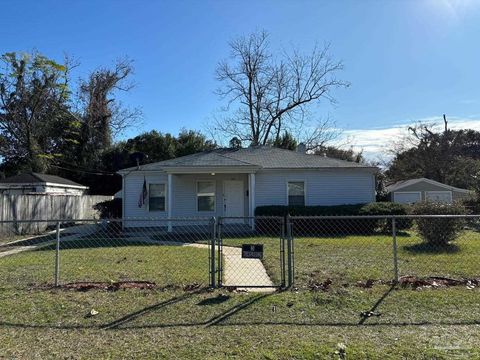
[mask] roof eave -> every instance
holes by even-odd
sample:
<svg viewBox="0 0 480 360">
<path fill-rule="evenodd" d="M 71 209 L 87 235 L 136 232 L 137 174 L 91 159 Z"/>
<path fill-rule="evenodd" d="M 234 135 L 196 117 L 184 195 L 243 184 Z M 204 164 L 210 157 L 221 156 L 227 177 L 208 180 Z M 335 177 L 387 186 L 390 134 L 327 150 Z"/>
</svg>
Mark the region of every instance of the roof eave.
<svg viewBox="0 0 480 360">
<path fill-rule="evenodd" d="M 244 165 L 240 166 L 235 166 L 166 166 L 156 169 L 142 169 L 142 168 L 130 170 L 126 169 L 118 171 L 117 173 L 123 176 L 136 172 L 139 173 L 144 173 L 153 172 L 157 173 L 178 174 L 191 174 L 214 173 L 254 173 L 260 169 L 260 166 L 253 166 Z"/>
<path fill-rule="evenodd" d="M 370 170 L 375 172 L 379 170 L 379 168 L 377 167 L 363 166 L 320 166 L 318 167 L 265 167 L 261 169 L 264 170 L 320 170 L 324 169 L 333 170 Z"/>
<path fill-rule="evenodd" d="M 81 185 L 75 185 L 65 184 L 46 182 L 37 182 L 35 183 L 0 183 L 0 188 L 19 188 L 29 186 L 52 186 L 68 188 L 82 189 L 85 190 L 89 188 L 89 187 Z"/>
</svg>

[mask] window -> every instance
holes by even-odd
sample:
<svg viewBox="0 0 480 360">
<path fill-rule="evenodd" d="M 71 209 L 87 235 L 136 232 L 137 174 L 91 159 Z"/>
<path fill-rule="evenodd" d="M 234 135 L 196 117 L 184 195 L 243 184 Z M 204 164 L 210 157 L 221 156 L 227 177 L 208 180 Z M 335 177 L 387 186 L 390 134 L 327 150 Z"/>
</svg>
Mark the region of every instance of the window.
<svg viewBox="0 0 480 360">
<path fill-rule="evenodd" d="M 166 207 L 166 201 L 165 203 L 166 198 L 165 194 L 166 192 L 166 188 L 165 184 L 149 184 L 149 211 L 165 211 Z"/>
<path fill-rule="evenodd" d="M 288 182 L 288 205 L 293 206 L 304 206 L 305 204 L 305 186 L 304 182 Z"/>
<path fill-rule="evenodd" d="M 197 207 L 198 211 L 209 211 L 211 212 L 215 210 L 215 181 L 197 181 Z"/>
<path fill-rule="evenodd" d="M 426 191 L 425 195 L 426 199 L 426 201 L 437 202 L 448 203 L 452 203 L 452 192 L 450 191 Z"/>
</svg>

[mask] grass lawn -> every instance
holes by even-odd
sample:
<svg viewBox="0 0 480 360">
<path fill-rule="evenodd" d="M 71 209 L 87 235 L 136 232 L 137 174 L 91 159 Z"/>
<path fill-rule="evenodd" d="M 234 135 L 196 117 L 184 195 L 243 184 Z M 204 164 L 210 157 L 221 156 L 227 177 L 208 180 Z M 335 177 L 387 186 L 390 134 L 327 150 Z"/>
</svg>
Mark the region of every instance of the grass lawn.
<svg viewBox="0 0 480 360">
<path fill-rule="evenodd" d="M 391 238 L 386 236 L 349 236 L 334 238 L 296 238 L 295 246 L 296 289 L 271 294 L 233 293 L 222 290 L 182 291 L 183 284 L 208 284 L 208 250 L 186 246 L 158 246 L 131 243 L 126 247 L 124 241 L 103 243 L 98 239 L 91 243 L 84 241 L 66 243 L 61 253 L 61 282 L 79 281 L 140 280 L 154 281 L 162 288 L 155 290 L 130 289 L 113 292 L 94 290 L 84 292 L 56 289 L 43 289 L 28 285 L 53 282 L 54 251 L 52 247 L 0 258 L 0 358 L 144 358 L 339 359 L 339 343 L 345 344 L 347 359 L 429 359 L 480 358 L 480 289 L 461 286 L 446 288 L 400 289 L 377 283 L 371 288 L 356 287 L 357 280 L 392 279 Z M 477 233 L 467 232 L 457 242 L 458 247 L 443 253 L 428 252 L 416 246 L 421 241 L 412 233 L 398 238 L 401 274 L 438 275 L 478 277 L 480 270 L 480 243 Z M 238 246 L 243 243 L 264 243 L 266 270 L 276 279 L 279 275 L 279 239 L 259 238 L 224 239 L 224 246 Z M 327 291 L 308 291 L 308 283 L 325 281 L 328 277 L 334 282 Z M 94 308 L 99 314 L 92 317 L 86 316 Z"/>
<path fill-rule="evenodd" d="M 134 358 L 189 358 L 296 359 L 337 359 L 338 343 L 345 343 L 347 359 L 440 359 L 480 357 L 478 341 L 480 330 L 478 310 L 480 291 L 457 288 L 417 291 L 404 289 L 389 291 L 388 286 L 380 285 L 370 289 L 333 289 L 327 292 L 287 292 L 272 294 L 236 294 L 219 291 L 191 293 L 176 291 L 129 290 L 114 292 L 99 291 L 81 292 L 58 290 L 4 290 L 0 292 L 0 358 Z M 365 319 L 359 314 L 372 309 L 378 315 Z M 84 317 L 93 308 L 99 312 L 95 317 Z"/>
<path fill-rule="evenodd" d="M 317 283 L 330 279 L 335 283 L 345 283 L 350 284 L 369 279 L 386 281 L 394 279 L 392 237 L 383 235 L 328 237 L 322 238 L 298 237 L 294 239 L 295 278 L 296 286 L 302 288 L 307 287 L 311 283 Z M 423 277 L 432 276 L 438 276 L 458 278 L 480 278 L 480 234 L 472 231 L 466 231 L 453 245 L 443 250 L 427 248 L 422 245 L 422 241 L 414 232 L 404 233 L 397 237 L 398 249 L 398 264 L 400 276 L 414 275 Z M 240 238 L 224 239 L 223 246 L 240 246 L 244 243 L 264 243 L 264 264 L 271 277 L 278 281 L 280 277 L 279 242 L 278 238 L 262 237 L 255 238 Z"/>
<path fill-rule="evenodd" d="M 123 241 L 116 244 L 110 240 L 94 239 L 95 240 L 82 239 L 82 240 L 65 242 L 60 253 L 60 279 L 61 283 L 81 281 L 121 281 L 133 280 L 154 282 L 160 287 L 176 286 L 180 287 L 195 283 L 202 285 L 208 285 L 209 277 L 208 250 L 185 246 L 157 246 L 131 243 L 127 247 Z M 0 259 L 0 287 L 27 287 L 33 284 L 52 284 L 54 279 L 55 245 L 36 250 L 25 252 Z"/>
</svg>

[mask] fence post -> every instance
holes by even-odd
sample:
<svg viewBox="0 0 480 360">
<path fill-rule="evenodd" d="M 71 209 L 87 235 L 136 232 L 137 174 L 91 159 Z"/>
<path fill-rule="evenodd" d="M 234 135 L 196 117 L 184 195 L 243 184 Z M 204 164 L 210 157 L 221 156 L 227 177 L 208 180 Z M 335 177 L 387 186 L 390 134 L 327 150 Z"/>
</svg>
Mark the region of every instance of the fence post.
<svg viewBox="0 0 480 360">
<path fill-rule="evenodd" d="M 280 222 L 281 229 L 280 234 L 280 251 L 281 273 L 281 287 L 284 288 L 286 287 L 286 282 L 285 261 L 285 251 L 286 233 L 286 229 L 285 218 L 283 217 Z"/>
<path fill-rule="evenodd" d="M 293 269 L 293 240 L 292 233 L 291 218 L 289 214 L 288 214 L 286 218 L 287 242 L 287 265 L 288 283 L 288 287 L 292 286 L 294 282 Z"/>
<path fill-rule="evenodd" d="M 217 220 L 214 216 L 212 219 L 212 228 L 211 245 L 210 252 L 211 250 L 210 259 L 211 263 L 210 264 L 210 287 L 215 288 L 216 267 L 215 260 L 215 250 L 217 234 Z"/>
<path fill-rule="evenodd" d="M 56 243 L 55 262 L 55 287 L 59 287 L 60 264 L 60 222 L 57 222 L 56 231 Z"/>
<path fill-rule="evenodd" d="M 223 237 L 222 232 L 222 218 L 220 217 L 218 218 L 217 219 L 217 248 L 218 266 L 217 275 L 218 273 L 217 282 L 217 286 L 218 288 L 222 287 L 223 266 L 222 243 L 223 239 L 221 238 Z"/>
<path fill-rule="evenodd" d="M 398 264 L 398 251 L 397 240 L 396 225 L 396 221 L 395 217 L 392 217 L 392 230 L 393 248 L 393 252 L 394 272 L 394 279 L 395 283 L 398 283 L 399 279 Z"/>
</svg>

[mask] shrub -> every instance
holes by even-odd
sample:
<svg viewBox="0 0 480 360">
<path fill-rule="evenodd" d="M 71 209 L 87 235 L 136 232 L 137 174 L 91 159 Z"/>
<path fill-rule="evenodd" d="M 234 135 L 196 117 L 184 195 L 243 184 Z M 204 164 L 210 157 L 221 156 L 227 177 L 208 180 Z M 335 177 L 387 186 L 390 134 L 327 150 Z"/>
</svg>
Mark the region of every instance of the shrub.
<svg viewBox="0 0 480 360">
<path fill-rule="evenodd" d="M 323 206 L 262 206 L 255 209 L 255 216 L 280 216 L 284 217 L 288 215 L 293 216 L 346 216 L 369 215 L 405 215 L 408 213 L 406 205 L 385 202 L 383 203 L 357 204 L 353 205 Z M 391 222 L 386 220 L 378 219 L 310 219 L 306 220 L 298 219 L 295 222 L 295 233 L 304 235 L 317 233 L 324 234 L 371 234 L 378 230 L 383 231 L 391 230 Z M 408 219 L 397 220 L 397 229 L 406 229 L 412 227 L 412 221 Z"/>
<path fill-rule="evenodd" d="M 95 210 L 99 211 L 101 219 L 120 219 L 122 216 L 122 199 L 116 198 L 114 199 L 98 203 L 94 207 Z M 122 221 L 110 221 L 106 223 L 103 235 L 113 235 L 121 233 L 122 229 Z"/>
<path fill-rule="evenodd" d="M 353 205 L 320 206 L 282 206 L 278 205 L 268 206 L 260 206 L 255 209 L 255 216 L 285 216 L 289 214 L 292 216 L 343 216 L 357 215 L 364 204 L 357 204 Z"/>
<path fill-rule="evenodd" d="M 377 202 L 367 204 L 360 209 L 359 214 L 363 216 L 400 215 L 408 215 L 409 209 L 406 205 L 390 202 Z M 372 219 L 367 222 L 371 223 L 370 226 L 383 232 L 392 232 L 392 221 L 388 219 Z M 411 228 L 413 223 L 412 219 L 396 219 L 396 229 L 401 230 L 405 230 Z"/>
<path fill-rule="evenodd" d="M 109 200 L 102 202 L 98 203 L 92 207 L 96 210 L 99 211 L 101 219 L 121 218 L 122 216 L 122 199 L 120 199 L 116 198 L 116 199 Z"/>
<path fill-rule="evenodd" d="M 262 206 L 255 209 L 255 216 L 277 216 L 286 217 L 287 215 L 294 216 L 347 216 L 358 215 L 359 211 L 364 204 L 356 204 L 354 205 L 322 206 Z M 304 235 L 327 234 L 329 235 L 358 232 L 358 228 L 352 227 L 352 221 L 347 219 L 311 219 L 305 220 L 296 218 L 293 230 L 296 235 Z M 260 224 L 262 220 L 256 222 Z"/>
<path fill-rule="evenodd" d="M 471 196 L 467 198 L 462 200 L 462 204 L 466 209 L 468 213 L 473 214 L 480 214 L 480 196 L 478 195 L 474 195 L 476 196 Z"/>
<path fill-rule="evenodd" d="M 447 245 L 456 239 L 462 230 L 465 223 L 465 219 L 459 218 L 450 218 L 419 218 L 415 219 L 418 233 L 423 240 L 430 245 L 442 247 Z M 412 209 L 412 213 L 416 215 L 465 215 L 466 211 L 465 207 L 459 203 L 449 204 L 433 202 L 425 202 L 415 204 Z"/>
</svg>

